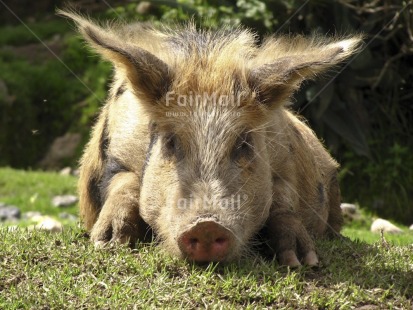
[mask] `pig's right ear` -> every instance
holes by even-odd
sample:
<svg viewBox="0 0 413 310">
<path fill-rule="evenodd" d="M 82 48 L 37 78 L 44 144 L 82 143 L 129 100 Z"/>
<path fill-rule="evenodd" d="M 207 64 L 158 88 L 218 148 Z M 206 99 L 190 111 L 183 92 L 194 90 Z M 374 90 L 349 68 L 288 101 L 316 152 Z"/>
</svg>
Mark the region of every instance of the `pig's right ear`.
<svg viewBox="0 0 413 310">
<path fill-rule="evenodd" d="M 168 65 L 160 59 L 147 51 L 141 48 L 131 44 L 123 42 L 119 35 L 109 29 L 101 28 L 87 19 L 77 14 L 68 11 L 58 10 L 57 14 L 67 17 L 75 22 L 79 31 L 92 47 L 106 59 L 112 62 L 117 70 L 123 72 L 130 82 L 136 96 L 145 102 L 155 103 L 166 94 L 171 82 L 170 71 Z"/>
<path fill-rule="evenodd" d="M 249 77 L 249 81 L 250 86 L 256 93 L 258 101 L 269 107 L 275 108 L 287 102 L 292 95 L 300 86 L 303 81 L 314 78 L 332 67 L 345 60 L 361 49 L 363 35 L 354 35 L 350 37 L 339 39 L 326 39 L 310 38 L 306 39 L 301 37 L 292 38 L 270 39 L 265 43 L 258 56 L 263 58 L 265 62 L 250 71 Z M 268 55 L 277 55 L 276 59 L 272 60 L 267 60 Z"/>
</svg>

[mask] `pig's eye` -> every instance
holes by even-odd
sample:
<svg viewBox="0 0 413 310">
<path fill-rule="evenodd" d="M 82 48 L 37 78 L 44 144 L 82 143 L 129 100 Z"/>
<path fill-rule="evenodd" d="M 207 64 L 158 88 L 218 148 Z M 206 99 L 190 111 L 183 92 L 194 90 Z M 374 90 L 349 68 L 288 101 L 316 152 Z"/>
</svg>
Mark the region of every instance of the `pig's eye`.
<svg viewBox="0 0 413 310">
<path fill-rule="evenodd" d="M 163 148 L 165 157 L 166 157 L 170 158 L 174 156 L 178 157 L 180 151 L 178 139 L 176 135 L 174 134 L 170 134 L 166 136 L 165 135 L 164 146 Z"/>
<path fill-rule="evenodd" d="M 247 132 L 243 132 L 237 139 L 232 152 L 232 159 L 236 161 L 242 158 L 246 158 L 250 157 L 253 153 L 253 149 L 252 140 L 251 134 Z"/>
<path fill-rule="evenodd" d="M 165 145 L 168 150 L 173 152 L 175 150 L 176 146 L 176 140 L 175 136 L 171 135 L 173 136 L 167 137 Z"/>
</svg>

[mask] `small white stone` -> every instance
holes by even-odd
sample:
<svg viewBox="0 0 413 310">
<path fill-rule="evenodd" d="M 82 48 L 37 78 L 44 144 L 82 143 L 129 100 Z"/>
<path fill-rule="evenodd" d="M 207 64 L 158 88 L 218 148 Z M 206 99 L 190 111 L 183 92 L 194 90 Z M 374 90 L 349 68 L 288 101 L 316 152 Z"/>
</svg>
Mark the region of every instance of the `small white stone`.
<svg viewBox="0 0 413 310">
<path fill-rule="evenodd" d="M 35 228 L 52 232 L 61 232 L 63 229 L 63 225 L 58 221 L 50 217 L 45 216 L 43 220 L 38 223 L 35 227 Z"/>
<path fill-rule="evenodd" d="M 42 217 L 42 216 L 41 212 L 37 211 L 29 211 L 24 213 L 23 213 L 22 217 L 25 219 L 36 221 L 35 219 L 41 217 Z"/>
<path fill-rule="evenodd" d="M 61 196 L 57 196 L 53 197 L 52 202 L 52 203 L 55 207 L 59 207 L 70 206 L 74 204 L 78 201 L 78 198 L 76 196 L 72 195 L 59 195 Z"/>
<path fill-rule="evenodd" d="M 20 209 L 15 206 L 2 204 L 2 206 L 0 206 L 0 221 L 15 221 L 19 220 L 21 216 L 21 212 Z"/>
<path fill-rule="evenodd" d="M 409 228 L 409 230 L 413 230 L 413 223 Z"/>
<path fill-rule="evenodd" d="M 346 214 L 350 215 L 351 214 L 355 214 L 357 209 L 357 206 L 353 204 L 347 203 L 341 203 L 341 205 L 340 206 L 343 213 Z"/>
<path fill-rule="evenodd" d="M 379 218 L 374 221 L 371 226 L 371 231 L 376 233 L 380 233 L 382 231 L 386 233 L 392 234 L 396 234 L 403 233 L 403 231 L 401 229 L 390 222 L 386 220 L 382 219 Z"/>
<path fill-rule="evenodd" d="M 62 169 L 61 169 L 59 173 L 61 175 L 71 175 L 72 169 L 70 167 L 66 167 Z"/>
<path fill-rule="evenodd" d="M 72 221 L 76 221 L 78 220 L 77 216 L 64 212 L 60 213 L 59 214 L 59 218 L 64 219 L 66 219 Z"/>
</svg>

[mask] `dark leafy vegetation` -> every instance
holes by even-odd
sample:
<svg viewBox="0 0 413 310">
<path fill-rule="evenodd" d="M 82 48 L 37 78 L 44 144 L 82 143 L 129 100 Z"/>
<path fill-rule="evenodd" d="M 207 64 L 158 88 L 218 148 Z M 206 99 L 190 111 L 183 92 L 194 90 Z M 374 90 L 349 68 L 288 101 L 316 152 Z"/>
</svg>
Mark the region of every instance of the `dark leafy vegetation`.
<svg viewBox="0 0 413 310">
<path fill-rule="evenodd" d="M 2 35 L 0 38 L 0 46 L 22 46 L 33 43 L 39 43 L 38 39 L 45 40 L 49 39 L 55 35 L 58 35 L 66 32 L 70 30 L 70 26 L 57 20 L 50 20 L 43 22 L 30 22 L 24 25 L 22 24 L 10 26 L 6 26 L 2 27 Z"/>
<path fill-rule="evenodd" d="M 6 45 L 0 48 L 0 63 L 1 81 L 5 86 L 0 92 L 0 151 L 2 155 L 0 159 L 0 164 L 21 167 L 35 167 L 44 154 L 53 139 L 71 130 L 87 133 L 93 116 L 97 110 L 100 102 L 105 98 L 106 83 L 110 67 L 88 53 L 80 39 L 71 35 L 67 37 L 55 32 L 61 39 L 45 39 L 44 44 L 32 44 L 20 47 Z M 39 37 L 48 38 L 47 34 L 53 34 L 49 29 L 46 34 L 38 33 Z M 56 27 L 56 32 L 65 27 Z M 53 29 L 54 23 L 48 26 Z"/>
</svg>

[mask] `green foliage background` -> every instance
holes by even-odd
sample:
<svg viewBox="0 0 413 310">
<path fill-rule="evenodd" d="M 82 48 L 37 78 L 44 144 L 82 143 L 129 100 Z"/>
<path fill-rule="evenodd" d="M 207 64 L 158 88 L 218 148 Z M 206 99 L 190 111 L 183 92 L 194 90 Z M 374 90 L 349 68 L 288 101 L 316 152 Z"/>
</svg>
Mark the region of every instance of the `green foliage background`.
<svg viewBox="0 0 413 310">
<path fill-rule="evenodd" d="M 381 216 L 393 218 L 408 224 L 413 223 L 413 88 L 413 26 L 412 1 L 392 0 L 363 1 L 343 0 L 332 1 L 322 0 L 297 1 L 289 0 L 230 0 L 226 1 L 180 0 L 155 0 L 147 2 L 119 1 L 111 7 L 104 3 L 93 6 L 86 1 L 75 1 L 83 11 L 90 11 L 98 18 L 104 19 L 152 21 L 156 23 L 193 20 L 202 27 L 219 28 L 222 24 L 241 25 L 253 28 L 262 37 L 271 33 L 284 34 L 292 33 L 332 35 L 362 32 L 366 37 L 364 50 L 346 65 L 314 82 L 307 83 L 295 97 L 294 108 L 308 119 L 311 126 L 324 141 L 342 166 L 340 177 L 343 196 L 346 201 L 355 201 Z M 0 30 L 0 80 L 6 87 L 0 87 L 0 164 L 16 167 L 35 167 L 46 151 L 53 139 L 69 131 L 82 132 L 85 142 L 96 114 L 105 97 L 111 69 L 85 48 L 80 38 L 71 31 L 72 27 L 63 19 L 26 12 L 28 17 L 35 15 L 39 21 L 26 21 L 30 31 L 22 25 L 4 25 Z M 8 47 L 29 46 L 39 42 L 33 33 L 48 45 L 59 34 L 59 60 L 52 56 L 45 59 L 28 59 Z M 2 20 L 13 23 L 11 16 Z"/>
</svg>

